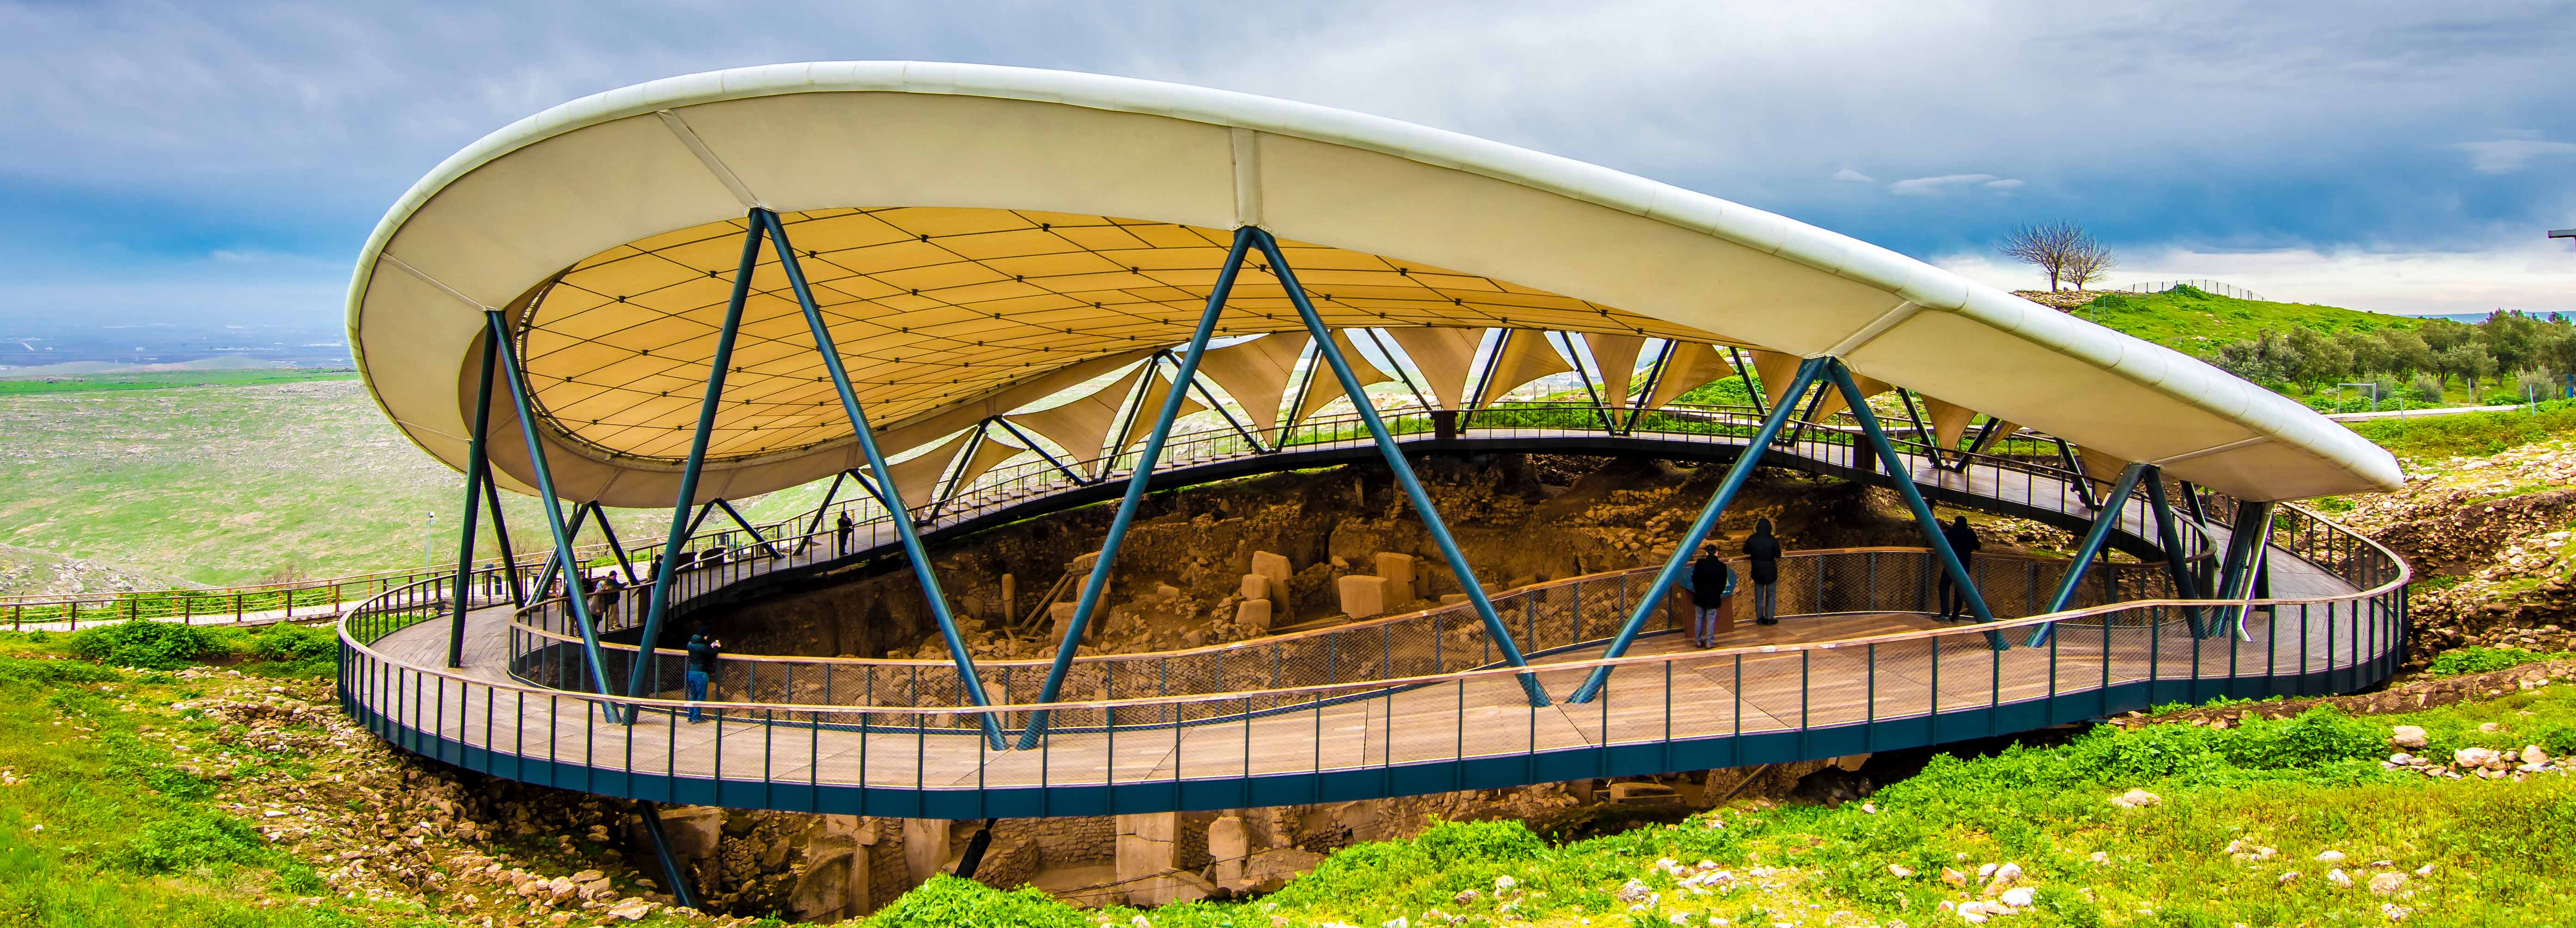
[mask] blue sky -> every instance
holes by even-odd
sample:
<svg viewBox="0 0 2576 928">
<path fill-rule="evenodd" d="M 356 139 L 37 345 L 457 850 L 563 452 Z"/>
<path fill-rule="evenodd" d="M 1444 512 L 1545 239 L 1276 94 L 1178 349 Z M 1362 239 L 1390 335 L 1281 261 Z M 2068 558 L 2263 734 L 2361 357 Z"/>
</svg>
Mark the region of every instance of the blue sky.
<svg viewBox="0 0 2576 928">
<path fill-rule="evenodd" d="M 1435 2 L 1261 6 L 1199 3 L 723 4 L 0 3 L 0 258 L 0 319 L 199 320 L 336 323 L 352 257 L 387 205 L 442 158 L 508 121 L 568 99 L 670 74 L 787 60 L 907 58 L 1055 67 L 1187 82 L 1321 103 L 1440 126 L 1617 167 L 1836 229 L 2004 286 L 2035 286 L 2038 279 L 1993 257 L 1992 242 L 2015 222 L 2076 219 L 2122 251 L 2112 283 L 2211 276 L 2282 299 L 2405 312 L 2576 310 L 2576 257 L 2542 230 L 2576 226 L 2576 6 L 2565 3 L 1714 3 L 1615 1 L 1590 4 Z"/>
</svg>

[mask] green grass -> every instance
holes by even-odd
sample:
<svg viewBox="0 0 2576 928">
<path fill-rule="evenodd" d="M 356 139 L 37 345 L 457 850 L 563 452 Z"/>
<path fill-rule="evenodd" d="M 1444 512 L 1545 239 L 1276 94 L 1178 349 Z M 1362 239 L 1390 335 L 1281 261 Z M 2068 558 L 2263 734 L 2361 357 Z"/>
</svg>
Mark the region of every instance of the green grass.
<svg viewBox="0 0 2576 928">
<path fill-rule="evenodd" d="M 2056 748 L 2016 748 L 1974 760 L 1944 756 L 1861 805 L 1728 808 L 1683 822 L 1550 847 L 1516 822 L 1437 825 L 1417 838 L 1347 847 L 1278 893 L 1247 903 L 1187 903 L 1143 913 L 1155 928 L 1427 922 L 1433 909 L 1472 925 L 1706 926 L 1713 915 L 1741 924 L 1959 923 L 1937 905 L 1975 895 L 1941 883 L 1941 871 L 2011 861 L 2028 872 L 2037 901 L 2008 925 L 2386 925 L 2382 903 L 2412 908 L 2407 925 L 2566 925 L 2576 918 L 2576 859 L 2543 851 L 2576 839 L 2576 783 L 2552 773 L 2521 782 L 2432 779 L 2382 768 L 2391 724 L 2424 725 L 2435 757 L 2468 746 L 2515 749 L 2534 742 L 2561 756 L 2576 751 L 2576 690 L 2556 686 L 2411 714 L 2356 719 L 2324 707 L 2280 721 L 2252 719 L 2225 730 L 2177 723 L 2127 730 L 2104 726 Z M 1099 923 L 1026 892 L 1008 894 L 961 882 L 934 881 L 871 920 L 872 928 L 974 923 L 1052 925 Z M 1736 885 L 1696 895 L 1654 864 L 1662 858 L 1688 866 L 1705 859 L 1738 875 Z M 2362 884 L 2378 873 L 2406 873 L 2405 897 L 2329 885 L 2325 871 L 2339 865 Z M 2106 800 L 2134 787 L 2157 793 L 2160 804 L 2124 810 Z M 1631 878 L 1661 897 L 1634 909 L 1615 894 Z M 2278 848 L 2268 860 L 2230 858 L 2229 844 Z M 1493 893 L 1498 876 L 1516 883 L 1507 914 Z M 2340 865 L 2315 860 L 2326 849 L 2349 855 Z M 1136 912 L 1115 910 L 1107 923 L 1127 924 Z"/>
<path fill-rule="evenodd" d="M 2554 400 L 2523 410 L 2455 414 L 2409 419 L 2400 418 L 2356 421 L 2345 424 L 2353 431 L 2401 456 L 2413 458 L 2444 458 L 2456 456 L 2485 456 L 2530 443 L 2576 434 L 2576 400 Z"/>
<path fill-rule="evenodd" d="M 0 371 L 0 396 L 114 390 L 142 390 L 200 386 L 235 386 L 307 382 L 322 380 L 352 380 L 357 378 L 356 370 L 348 368 L 281 368 L 277 369 L 170 371 L 9 377 Z"/>
<path fill-rule="evenodd" d="M 2113 329 L 2197 356 L 2209 356 L 2222 344 L 2255 337 L 2264 332 L 2284 333 L 2299 327 L 2326 334 L 2417 328 L 2419 319 L 2320 305 L 2244 300 L 2182 287 L 2154 294 L 2108 293 L 2069 313 Z"/>
<path fill-rule="evenodd" d="M 357 574 L 454 560 L 462 476 L 410 444 L 368 399 L 359 380 L 342 378 L 290 383 L 0 395 L 0 421 L 9 422 L 8 441 L 0 444 L 0 542 L 109 564 L 148 565 L 157 574 L 210 585 Z M 514 542 L 525 553 L 549 546 L 535 500 L 503 493 Z M 823 491 L 819 484 L 748 500 L 741 508 L 753 520 L 777 519 L 810 507 Z M 623 540 L 658 537 L 669 528 L 668 510 L 610 510 Z M 497 553 L 488 528 L 478 543 L 479 558 Z M 229 600 L 196 606 L 232 609 Z M 434 533 L 424 518 L 437 513 Z"/>
<path fill-rule="evenodd" d="M 0 925 L 94 926 L 344 926 L 365 923 L 414 923 L 408 918 L 330 897 L 310 866 L 261 839 L 246 821 L 216 808 L 217 785 L 181 771 L 169 742 L 212 735 L 217 724 L 164 709 L 170 702 L 195 697 L 194 688 L 166 673 L 124 671 L 80 661 L 48 658 L 46 642 L 14 636 L 0 648 L 0 765 L 21 782 L 0 789 Z M 240 770 L 293 769 L 298 759 L 237 746 Z"/>
</svg>

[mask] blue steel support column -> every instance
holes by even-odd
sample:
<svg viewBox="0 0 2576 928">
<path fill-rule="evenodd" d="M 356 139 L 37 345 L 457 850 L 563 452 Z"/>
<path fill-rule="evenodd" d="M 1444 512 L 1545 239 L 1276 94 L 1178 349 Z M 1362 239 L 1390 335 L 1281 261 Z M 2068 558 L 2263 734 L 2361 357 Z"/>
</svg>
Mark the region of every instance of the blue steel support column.
<svg viewBox="0 0 2576 928">
<path fill-rule="evenodd" d="M 2134 461 L 2126 466 L 2114 485 L 2102 508 L 2076 550 L 2066 574 L 2041 613 L 2053 613 L 2067 608 L 2088 568 L 2101 551 L 2148 465 Z M 2037 626 L 2026 642 L 2027 648 L 2044 645 L 2052 632 L 2054 623 Z"/>
<path fill-rule="evenodd" d="M 695 907 L 697 903 L 695 892 L 689 885 L 676 859 L 659 814 L 659 805 L 650 801 L 638 801 L 641 811 L 640 817 L 645 825 L 667 882 L 676 900 L 684 907 Z"/>
<path fill-rule="evenodd" d="M 2257 584 L 2268 559 L 2268 537 L 2272 525 L 2275 503 L 2268 502 L 2240 502 L 2231 534 L 2232 563 L 2223 582 L 2223 596 L 2231 604 L 2215 619 L 2232 627 L 2237 638 L 2251 640 L 2243 627 L 2251 608 L 2245 602 L 2260 595 Z M 2212 635 L 2219 633 L 2220 628 L 2214 625 L 2209 630 Z M 2241 547 L 2234 543 L 2239 537 L 2247 539 Z"/>
<path fill-rule="evenodd" d="M 769 550 L 772 556 L 784 556 L 784 552 L 768 539 L 754 526 L 750 523 L 726 500 L 720 497 L 713 501 L 731 520 L 749 534 L 755 543 Z"/>
<path fill-rule="evenodd" d="M 2150 507 L 2156 520 L 2159 542 L 2165 553 L 2169 574 L 2180 599 L 2191 600 L 2199 598 L 2195 573 L 2185 565 L 2176 516 L 2170 506 L 2163 489 L 2161 468 L 2151 467 L 2144 479 Z M 2198 628 L 2201 620 L 2200 610 L 2195 607 L 2184 607 L 2183 611 L 2189 627 Z"/>
<path fill-rule="evenodd" d="M 1826 372 L 1842 392 L 1849 407 L 1883 464 L 1892 485 L 1904 500 L 1926 536 L 1926 540 L 1952 580 L 1960 588 L 1978 621 L 1991 622 L 1994 618 L 1975 583 L 1942 532 L 1939 523 L 1917 488 L 1911 471 L 1896 453 L 1883 431 L 1878 420 L 1848 372 L 1837 359 L 1826 358 Z M 1989 643 L 1996 650 L 2006 650 L 2010 645 L 1996 632 L 1987 632 Z"/>
<path fill-rule="evenodd" d="M 671 530 L 664 540 L 659 569 L 655 569 L 634 665 L 630 669 L 627 690 L 629 697 L 642 695 L 647 677 L 657 678 L 655 659 L 658 638 L 669 608 L 672 582 L 678 571 L 677 554 L 686 548 L 688 535 L 694 529 L 695 519 L 689 517 L 720 403 L 732 351 L 756 267 L 764 231 L 764 225 L 753 218 L 747 226 L 740 258 L 715 348 L 690 450 L 680 477 Z"/>
<path fill-rule="evenodd" d="M 491 400 L 491 383 L 497 359 L 493 331 L 487 327 L 484 336 L 484 348 L 472 434 L 469 445 L 460 547 L 455 578 L 451 590 L 453 600 L 447 666 L 453 668 L 462 667 L 462 653 L 478 513 L 489 471 L 486 436 Z M 510 556 L 505 547 L 504 558 Z"/>
<path fill-rule="evenodd" d="M 1258 230 L 1247 226 L 1239 228 L 1175 375 L 1175 387 L 1166 394 L 1095 561 L 1078 592 L 1075 609 L 1035 702 L 1040 704 L 1053 703 L 1110 575 L 1111 567 L 1144 494 L 1153 469 L 1186 396 L 1185 386 L 1193 379 L 1230 291 Z M 1034 712 L 1018 744 L 1024 750 L 1037 747 L 1045 732 L 1050 713 L 1043 709 Z M 1150 390 L 1151 368 L 1141 386 Z"/>
<path fill-rule="evenodd" d="M 494 527 L 501 554 L 501 562 L 514 606 L 524 607 L 526 603 L 525 590 L 521 582 L 515 549 L 511 543 L 504 512 L 501 507 L 497 486 L 491 475 L 488 460 L 481 480 L 488 516 Z"/>
<path fill-rule="evenodd" d="M 541 570 L 535 587 L 536 595 L 542 596 L 566 568 L 564 561 L 551 554 Z M 567 538 L 577 540 L 579 532 L 591 515 L 589 502 L 576 503 L 568 524 L 563 529 Z M 579 569 L 577 565 L 571 569 L 577 573 Z"/>
<path fill-rule="evenodd" d="M 2219 567 L 2213 597 L 2221 601 L 2233 601 L 2241 598 L 2240 581 L 2250 582 L 2248 563 L 2254 555 L 2254 532 L 2245 528 L 2249 521 L 2259 521 L 2258 504 L 2239 502 L 2231 523 L 2228 544 Z M 2195 636 L 2204 639 L 2216 635 L 2227 614 L 2222 606 L 2219 611 L 2203 613 L 2203 623 L 2193 625 Z"/>
<path fill-rule="evenodd" d="M 500 358 L 505 387 L 512 397 L 530 457 L 531 469 L 554 543 L 558 563 L 578 565 L 533 413 L 524 379 L 506 331 L 507 324 L 500 310 L 491 310 L 486 313 L 490 336 Z M 583 644 L 586 663 L 597 691 L 608 696 L 610 689 L 586 596 L 573 591 L 566 597 Z M 613 722 L 619 715 L 613 706 L 601 706 Z"/>
<path fill-rule="evenodd" d="M 834 477 L 816 511 L 814 516 L 805 529 L 798 544 L 798 551 L 812 546 L 814 536 L 818 533 L 822 523 L 836 497 L 839 487 L 848 476 L 846 472 L 837 472 Z"/>
<path fill-rule="evenodd" d="M 901 504 L 899 491 L 875 439 L 793 249 L 775 212 L 756 207 L 751 213 L 765 230 L 815 340 L 816 348 L 831 379 L 881 495 L 928 606 L 961 677 L 961 686 L 975 706 L 992 705 L 960 634 L 909 510 Z M 1007 749 L 997 721 L 990 713 L 980 715 L 981 728 L 994 750 Z"/>
<path fill-rule="evenodd" d="M 1328 363 L 1397 480 L 1422 519 L 1426 528 L 1508 664 L 1526 667 L 1525 658 L 1495 610 L 1403 454 L 1365 394 L 1353 370 L 1341 354 L 1274 239 L 1262 230 L 1246 227 L 1271 264 L 1272 270 L 1307 326 L 1321 358 Z M 1531 673 L 1516 675 L 1533 707 L 1548 705 L 1549 698 Z"/>
<path fill-rule="evenodd" d="M 1635 601 L 1635 607 L 1602 656 L 1612 658 L 1623 656 L 1644 624 L 1677 583 L 1701 545 L 1717 525 L 1723 513 L 1758 466 L 1768 446 L 1787 423 L 1795 408 L 1789 402 L 1774 405 L 1757 433 L 1736 458 L 1717 489 L 1648 588 Z M 1568 703 L 1587 703 L 1596 697 L 1606 683 L 1611 667 L 1597 667 L 1568 698 Z M 1792 395 L 1803 391 L 1817 380 L 1826 358 L 1803 359 L 1789 388 Z"/>
</svg>

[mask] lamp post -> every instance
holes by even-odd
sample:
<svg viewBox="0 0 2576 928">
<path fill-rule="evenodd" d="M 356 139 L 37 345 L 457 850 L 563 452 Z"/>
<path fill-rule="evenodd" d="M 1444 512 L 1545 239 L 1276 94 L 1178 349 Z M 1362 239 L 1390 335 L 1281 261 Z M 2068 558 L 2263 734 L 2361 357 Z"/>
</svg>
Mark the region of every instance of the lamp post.
<svg viewBox="0 0 2576 928">
<path fill-rule="evenodd" d="M 2546 236 L 2550 239 L 2576 239 L 2576 228 L 2549 230 Z M 2576 397 L 2576 382 L 2562 383 L 2562 390 L 2567 396 Z"/>
</svg>

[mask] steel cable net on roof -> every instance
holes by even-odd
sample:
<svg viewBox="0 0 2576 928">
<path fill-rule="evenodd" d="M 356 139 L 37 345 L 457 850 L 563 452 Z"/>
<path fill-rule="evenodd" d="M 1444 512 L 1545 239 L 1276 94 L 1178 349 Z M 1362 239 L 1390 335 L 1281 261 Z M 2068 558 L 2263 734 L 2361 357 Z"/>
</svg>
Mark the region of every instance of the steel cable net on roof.
<svg viewBox="0 0 2576 928">
<path fill-rule="evenodd" d="M 1003 209 L 892 207 L 782 213 L 787 235 L 870 421 L 881 425 L 970 399 L 1081 361 L 1187 340 L 1227 254 L 1231 232 L 1172 223 Z M 582 260 L 550 281 L 521 320 L 517 334 L 538 409 L 562 433 L 607 455 L 670 462 L 686 455 L 740 255 L 746 223 L 736 218 L 647 237 Z M 1712 333 L 1486 277 L 1336 248 L 1283 241 L 1283 249 L 1329 327 L 1531 327 L 1727 343 Z M 765 248 L 754 274 L 709 451 L 710 460 L 743 459 L 829 444 L 852 434 L 775 252 Z M 1305 331 L 1281 284 L 1255 260 L 1236 283 L 1217 327 L 1225 335 Z"/>
</svg>

